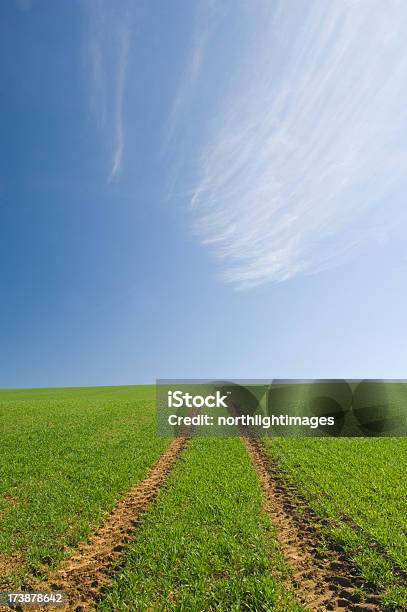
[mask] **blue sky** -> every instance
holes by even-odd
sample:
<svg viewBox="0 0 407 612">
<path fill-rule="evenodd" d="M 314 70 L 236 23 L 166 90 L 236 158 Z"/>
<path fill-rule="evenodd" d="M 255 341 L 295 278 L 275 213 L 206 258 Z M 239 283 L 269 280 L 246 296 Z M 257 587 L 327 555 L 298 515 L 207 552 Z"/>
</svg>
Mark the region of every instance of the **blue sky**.
<svg viewBox="0 0 407 612">
<path fill-rule="evenodd" d="M 405 378 L 407 358 L 406 220 L 407 102 L 407 7 L 404 1 L 310 0 L 247 0 L 95 1 L 5 0 L 0 5 L 1 154 L 0 158 L 0 387 L 150 383 L 157 378 L 267 378 L 348 377 Z"/>
</svg>

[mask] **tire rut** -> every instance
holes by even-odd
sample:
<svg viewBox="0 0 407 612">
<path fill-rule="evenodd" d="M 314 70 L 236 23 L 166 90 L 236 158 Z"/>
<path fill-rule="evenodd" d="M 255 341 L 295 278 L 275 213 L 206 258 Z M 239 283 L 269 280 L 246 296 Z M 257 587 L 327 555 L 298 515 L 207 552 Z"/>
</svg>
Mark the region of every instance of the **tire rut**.
<svg viewBox="0 0 407 612">
<path fill-rule="evenodd" d="M 352 612 L 361 611 L 372 612 L 382 610 L 378 593 L 366 591 L 367 584 L 358 574 L 356 569 L 338 546 L 330 545 L 328 549 L 321 550 L 321 534 L 316 526 L 312 524 L 313 513 L 300 512 L 293 495 L 267 456 L 259 440 L 245 435 L 242 439 L 255 467 L 261 486 L 265 502 L 264 508 L 277 532 L 277 540 L 291 570 L 287 586 L 295 592 L 299 600 L 307 609 L 319 612 L 333 611 L 338 612 Z"/>
<path fill-rule="evenodd" d="M 165 482 L 174 465 L 176 460 L 186 445 L 188 437 L 179 437 L 173 440 L 157 461 L 151 468 L 146 478 L 133 487 L 118 503 L 114 508 L 107 519 L 86 541 L 81 544 L 72 556 L 62 562 L 57 570 L 50 574 L 46 581 L 36 585 L 33 590 L 52 591 L 63 591 L 66 595 L 69 603 L 61 609 L 79 612 L 93 609 L 102 592 L 108 587 L 111 581 L 110 573 L 119 562 L 124 546 L 132 541 L 135 535 L 135 530 L 143 514 L 147 511 Z"/>
</svg>

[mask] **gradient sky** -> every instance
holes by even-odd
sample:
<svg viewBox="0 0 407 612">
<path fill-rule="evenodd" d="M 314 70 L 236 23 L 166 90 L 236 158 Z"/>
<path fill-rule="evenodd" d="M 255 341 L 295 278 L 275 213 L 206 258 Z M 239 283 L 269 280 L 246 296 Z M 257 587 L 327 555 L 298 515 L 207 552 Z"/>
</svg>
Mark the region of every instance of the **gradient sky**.
<svg viewBox="0 0 407 612">
<path fill-rule="evenodd" d="M 21 387 L 151 383 L 157 378 L 406 378 L 407 357 L 407 3 L 403 0 L 213 0 L 165 2 L 158 0 L 88 0 L 60 2 L 49 0 L 3 0 L 0 4 L 1 153 L 0 162 L 0 387 Z"/>
</svg>

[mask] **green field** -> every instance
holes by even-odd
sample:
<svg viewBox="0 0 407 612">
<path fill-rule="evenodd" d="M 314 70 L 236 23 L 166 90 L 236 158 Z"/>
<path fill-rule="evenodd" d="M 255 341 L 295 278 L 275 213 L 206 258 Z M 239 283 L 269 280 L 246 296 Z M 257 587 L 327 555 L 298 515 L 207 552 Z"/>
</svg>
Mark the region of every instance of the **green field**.
<svg viewBox="0 0 407 612">
<path fill-rule="evenodd" d="M 306 498 L 310 507 L 321 517 L 329 520 L 324 532 L 346 548 L 359 567 L 363 576 L 377 585 L 384 593 L 384 601 L 391 607 L 407 607 L 407 589 L 403 587 L 397 571 L 407 572 L 407 491 L 406 484 L 407 462 L 407 438 L 311 439 L 265 439 L 266 450 L 276 461 L 287 480 L 291 481 Z"/>
<path fill-rule="evenodd" d="M 254 610 L 301 610 L 289 593 L 285 593 L 273 575 L 284 575 L 286 571 L 284 561 L 277 550 L 270 525 L 261 509 L 261 494 L 254 470 L 247 454 L 239 439 L 209 439 L 197 438 L 191 442 L 170 478 L 168 490 L 163 491 L 154 509 L 146 515 L 135 543 L 130 546 L 126 564 L 107 599 L 99 607 L 103 610 L 217 610 L 223 611 Z"/>
<path fill-rule="evenodd" d="M 0 588 L 29 586 L 34 578 L 43 578 L 65 558 L 70 555 L 135 483 L 141 481 L 170 441 L 155 434 L 154 386 L 0 391 L 1 460 L 0 465 Z M 134 540 L 123 552 L 121 568 L 98 607 L 103 610 L 281 610 L 293 611 L 302 609 L 283 584 L 288 569 L 276 542 L 274 529 L 262 509 L 260 484 L 245 448 L 239 439 L 196 439 L 190 441 L 158 496 L 137 527 Z M 321 547 L 328 540 L 340 542 L 359 568 L 361 575 L 381 592 L 384 610 L 407 610 L 407 599 L 402 577 L 407 568 L 406 505 L 407 441 L 400 438 L 358 438 L 350 439 L 276 438 L 263 440 L 267 452 L 275 460 L 282 475 L 325 521 L 321 531 Z"/>
<path fill-rule="evenodd" d="M 94 528 L 102 517 L 133 484 L 145 476 L 149 466 L 155 461 L 168 443 L 166 439 L 155 437 L 154 387 L 133 387 L 0 391 L 0 422 L 1 444 L 0 480 L 0 585 L 18 587 L 34 573 L 46 572 Z"/>
</svg>

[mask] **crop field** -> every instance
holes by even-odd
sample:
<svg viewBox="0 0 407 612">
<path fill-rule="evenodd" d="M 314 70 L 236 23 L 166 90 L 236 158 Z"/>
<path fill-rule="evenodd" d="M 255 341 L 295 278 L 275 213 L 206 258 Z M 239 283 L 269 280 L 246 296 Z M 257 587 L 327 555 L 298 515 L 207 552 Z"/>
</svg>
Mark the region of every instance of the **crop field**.
<svg viewBox="0 0 407 612">
<path fill-rule="evenodd" d="M 383 595 L 383 602 L 391 609 L 407 609 L 407 590 L 405 586 L 407 567 L 407 491 L 406 484 L 407 462 L 407 442 L 406 438 L 310 439 L 280 439 L 265 439 L 266 450 L 276 461 L 285 478 L 296 485 L 297 490 L 306 498 L 309 505 L 319 516 L 327 520 L 322 532 L 342 545 L 361 570 L 361 575 L 378 586 Z"/>
<path fill-rule="evenodd" d="M 181 458 L 168 483 L 168 489 L 163 492 L 153 510 L 145 516 L 139 537 L 129 550 L 125 565 L 110 594 L 100 606 L 101 610 L 151 609 L 198 610 L 302 610 L 273 576 L 287 572 L 283 559 L 276 548 L 273 534 L 262 510 L 261 492 L 254 469 L 244 448 L 238 439 L 211 439 L 195 438 Z"/>
<path fill-rule="evenodd" d="M 254 441 L 243 438 L 187 438 L 172 440 L 156 436 L 154 386 L 112 387 L 0 391 L 0 589 L 49 590 L 59 587 L 67 592 L 69 610 L 224 611 L 376 610 L 399 611 L 407 609 L 406 576 L 407 571 L 406 504 L 407 443 L 404 438 L 355 438 L 351 439 L 269 438 Z"/>
<path fill-rule="evenodd" d="M 148 468 L 159 456 L 169 441 L 155 436 L 154 403 L 154 387 L 107 388 L 100 388 L 6 391 L 0 391 L 0 421 L 1 443 L 0 482 L 0 588 L 11 587 L 15 588 L 28 581 L 32 575 L 46 572 L 82 540 L 133 484 L 144 477 Z"/>
</svg>

